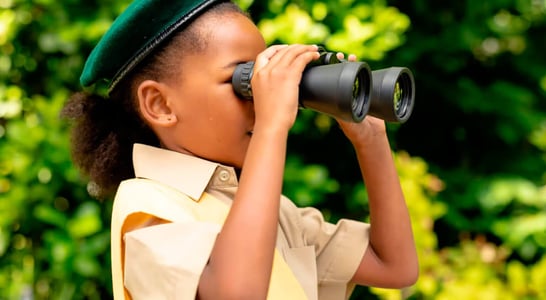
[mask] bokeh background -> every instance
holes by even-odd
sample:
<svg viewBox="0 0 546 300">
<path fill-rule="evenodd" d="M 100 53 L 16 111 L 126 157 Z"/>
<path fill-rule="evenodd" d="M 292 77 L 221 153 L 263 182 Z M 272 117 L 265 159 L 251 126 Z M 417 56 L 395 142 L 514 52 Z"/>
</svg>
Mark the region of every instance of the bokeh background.
<svg viewBox="0 0 546 300">
<path fill-rule="evenodd" d="M 402 291 L 359 287 L 351 299 L 546 299 L 546 0 L 425 1 L 345 0 L 300 1 L 274 0 L 265 1 L 239 0 L 239 4 L 249 11 L 269 43 L 318 43 L 331 50 L 355 54 L 374 69 L 405 65 L 413 71 L 416 81 L 416 104 L 410 120 L 404 124 L 387 124 L 394 155 L 413 220 L 413 227 L 420 258 L 421 276 L 415 285 Z M 0 0 L 0 299 L 111 299 L 109 240 L 109 219 L 111 199 L 95 199 L 89 195 L 95 187 L 71 165 L 67 123 L 59 118 L 59 111 L 70 94 L 80 89 L 78 79 L 85 58 L 112 21 L 130 1 L 121 0 Z M 352 149 L 331 117 L 302 109 L 290 137 L 284 192 L 299 204 L 320 207 L 331 222 L 343 217 L 368 220 L 367 199 Z"/>
</svg>

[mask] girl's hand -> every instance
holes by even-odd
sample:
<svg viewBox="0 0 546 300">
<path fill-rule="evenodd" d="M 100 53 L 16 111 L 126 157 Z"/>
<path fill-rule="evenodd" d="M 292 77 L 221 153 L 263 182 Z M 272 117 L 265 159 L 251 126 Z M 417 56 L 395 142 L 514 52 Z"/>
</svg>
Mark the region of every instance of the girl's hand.
<svg viewBox="0 0 546 300">
<path fill-rule="evenodd" d="M 254 107 L 256 118 L 254 132 L 263 128 L 272 129 L 279 128 L 289 130 L 294 124 L 298 109 L 298 104 L 299 86 L 303 71 L 309 62 L 319 58 L 318 47 L 313 45 L 297 45 L 275 45 L 268 48 L 257 56 L 254 67 L 253 75 L 251 82 L 254 100 Z"/>
<path fill-rule="evenodd" d="M 355 146 L 362 145 L 367 145 L 373 142 L 377 138 L 384 138 L 386 135 L 386 130 L 385 123 L 383 120 L 370 116 L 366 116 L 360 123 L 356 123 L 337 119 L 337 121 L 341 128 L 344 133 L 347 137 Z M 348 61 L 356 62 L 356 56 L 351 53 L 348 57 Z M 341 60 L 345 58 L 343 53 L 337 53 L 337 58 Z"/>
</svg>

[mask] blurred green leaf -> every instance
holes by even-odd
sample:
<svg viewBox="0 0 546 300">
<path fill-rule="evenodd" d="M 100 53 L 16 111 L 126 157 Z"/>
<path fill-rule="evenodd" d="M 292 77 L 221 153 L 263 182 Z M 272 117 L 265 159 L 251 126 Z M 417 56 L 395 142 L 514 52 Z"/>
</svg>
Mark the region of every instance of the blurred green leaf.
<svg viewBox="0 0 546 300">
<path fill-rule="evenodd" d="M 100 210 L 97 204 L 93 202 L 85 202 L 78 207 L 76 212 L 73 218 L 68 221 L 67 226 L 68 232 L 75 238 L 81 238 L 89 236 L 98 232 L 102 229 L 102 224 L 100 216 Z"/>
<path fill-rule="evenodd" d="M 35 207 L 34 212 L 34 216 L 39 220 L 47 224 L 51 224 L 61 228 L 65 227 L 67 223 L 67 217 L 61 212 L 47 205 L 42 204 Z"/>
</svg>

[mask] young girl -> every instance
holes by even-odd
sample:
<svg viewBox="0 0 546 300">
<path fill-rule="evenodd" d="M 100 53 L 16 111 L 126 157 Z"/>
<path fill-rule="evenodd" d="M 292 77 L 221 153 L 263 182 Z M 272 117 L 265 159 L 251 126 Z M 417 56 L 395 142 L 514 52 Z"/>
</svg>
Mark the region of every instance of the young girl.
<svg viewBox="0 0 546 300">
<path fill-rule="evenodd" d="M 299 208 L 281 194 L 288 133 L 295 120 L 298 109 L 298 85 L 305 66 L 319 56 L 315 45 L 275 45 L 267 48 L 258 28 L 235 4 L 219 0 L 135 0 L 114 23 L 90 55 L 81 78 L 82 85 L 89 86 L 105 79 L 111 87 L 107 97 L 78 92 L 64 107 L 64 115 L 76 121 L 72 137 L 74 162 L 99 186 L 102 193 L 116 192 L 112 220 L 112 266 L 115 299 L 344 299 L 349 297 L 355 284 L 392 288 L 400 288 L 413 284 L 417 278 L 418 268 L 410 221 L 387 139 L 384 121 L 368 116 L 360 124 L 337 120 L 344 133 L 354 146 L 369 195 L 371 222 L 367 224 L 344 219 L 335 224 L 326 223 L 317 209 Z M 231 78 L 237 64 L 255 60 L 252 81 L 253 101 L 239 99 L 232 89 Z"/>
</svg>

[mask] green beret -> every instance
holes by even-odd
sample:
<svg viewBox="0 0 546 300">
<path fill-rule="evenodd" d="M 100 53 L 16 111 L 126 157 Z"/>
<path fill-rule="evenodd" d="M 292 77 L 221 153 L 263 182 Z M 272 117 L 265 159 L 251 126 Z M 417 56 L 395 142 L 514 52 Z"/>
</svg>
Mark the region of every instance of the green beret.
<svg viewBox="0 0 546 300">
<path fill-rule="evenodd" d="M 101 80 L 109 81 L 110 90 L 130 71 L 149 54 L 164 40 L 179 28 L 185 26 L 196 17 L 214 4 L 223 0 L 135 0 L 127 8 L 114 22 L 92 51 L 86 62 L 79 81 L 84 87 L 89 86 Z"/>
</svg>

